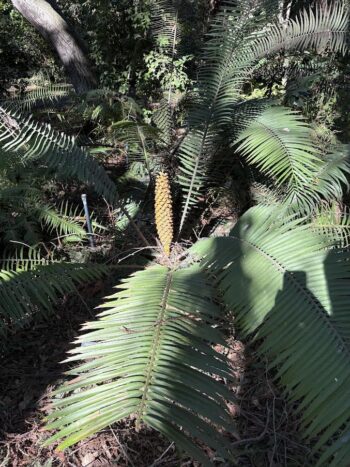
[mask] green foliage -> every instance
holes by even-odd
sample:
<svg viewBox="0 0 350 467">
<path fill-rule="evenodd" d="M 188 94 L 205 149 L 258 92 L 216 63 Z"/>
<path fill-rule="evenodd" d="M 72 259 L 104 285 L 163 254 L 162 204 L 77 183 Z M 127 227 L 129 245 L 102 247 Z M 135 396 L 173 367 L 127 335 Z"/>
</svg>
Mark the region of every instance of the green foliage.
<svg viewBox="0 0 350 467">
<path fill-rule="evenodd" d="M 294 211 L 305 212 L 310 212 L 319 204 L 322 199 L 330 201 L 334 199 L 341 199 L 344 187 L 349 186 L 346 176 L 350 169 L 348 155 L 345 148 L 333 147 L 333 151 L 322 155 L 312 138 L 313 131 L 300 115 L 288 109 L 280 107 L 271 107 L 262 112 L 245 130 L 240 133 L 236 141 L 239 145 L 237 149 L 246 159 L 248 163 L 256 166 L 262 174 L 273 178 L 273 185 L 278 189 L 284 188 L 285 194 L 281 201 L 290 206 Z"/>
<path fill-rule="evenodd" d="M 161 141 L 165 146 L 169 146 L 172 140 L 173 136 L 173 125 L 174 127 L 173 118 L 173 114 L 171 106 L 169 104 L 168 100 L 164 99 L 160 103 L 159 107 L 155 110 L 153 114 L 152 119 L 157 128 L 159 129 Z"/>
<path fill-rule="evenodd" d="M 150 6 L 151 16 L 151 31 L 155 41 L 157 48 L 161 50 L 171 57 L 175 57 L 177 53 L 181 39 L 181 33 L 182 25 L 180 21 L 178 4 L 172 0 L 161 0 L 157 2 L 151 2 Z"/>
<path fill-rule="evenodd" d="M 34 260 L 31 269 L 21 269 L 20 265 L 13 270 L 0 270 L 0 331 L 5 332 L 10 327 L 24 325 L 33 314 L 40 314 L 45 318 L 49 312 L 52 312 L 53 306 L 63 294 L 74 292 L 76 284 L 80 284 L 95 280 L 106 274 L 107 268 L 101 265 L 73 264 L 64 264 L 36 265 Z"/>
<path fill-rule="evenodd" d="M 278 188 L 285 182 L 290 190 L 299 192 L 303 190 L 305 180 L 312 179 L 321 163 L 321 159 L 317 156 L 318 151 L 312 143 L 310 127 L 304 122 L 301 116 L 285 108 L 273 107 L 265 111 L 242 132 L 235 143 L 239 144 L 238 150 L 246 157 L 248 162 L 255 165 L 266 175 L 273 177 Z"/>
<path fill-rule="evenodd" d="M 125 149 L 127 157 L 128 163 L 142 160 L 146 167 L 149 175 L 154 167 L 154 161 L 151 154 L 154 154 L 154 144 L 159 138 L 159 131 L 151 125 L 143 124 L 136 121 L 120 121 L 111 125 L 111 129 L 113 132 L 113 136 L 116 140 L 125 144 Z"/>
<path fill-rule="evenodd" d="M 127 94 L 144 69 L 143 54 L 149 46 L 147 39 L 147 32 L 150 25 L 150 0 L 143 1 L 125 0 L 112 1 L 108 0 L 100 0 L 97 9 L 95 0 L 89 0 L 82 2 L 72 2 L 68 0 L 59 0 L 59 4 L 65 14 L 73 23 L 88 45 L 91 60 L 94 65 L 101 86 L 111 88 Z"/>
<path fill-rule="evenodd" d="M 342 248 L 348 248 L 350 244 L 350 217 L 348 209 L 344 209 L 335 202 L 331 206 L 325 205 L 321 206 L 316 212 L 311 225 L 314 230 L 321 232 L 329 237 L 333 241 L 337 241 Z"/>
<path fill-rule="evenodd" d="M 350 159 L 349 146 L 337 144 L 330 147 L 330 151 L 323 159 L 324 163 L 320 167 L 316 175 L 315 180 L 306 185 L 306 189 L 309 189 L 309 185 L 313 182 L 316 186 L 317 191 L 325 200 L 336 200 L 341 201 L 344 192 L 349 190 L 349 179 L 348 175 L 350 171 Z"/>
<path fill-rule="evenodd" d="M 1 65 L 0 70 L 0 87 L 2 87 L 10 82 L 12 84 L 14 79 L 20 79 L 37 72 L 41 69 L 45 68 L 49 74 L 52 73 L 59 74 L 58 68 L 55 64 L 50 50 L 50 46 L 44 40 L 24 18 L 20 14 L 16 9 L 14 9 L 10 0 L 0 0 L 0 61 Z"/>
<path fill-rule="evenodd" d="M 60 175 L 70 177 L 74 176 L 82 182 L 93 186 L 97 193 L 106 197 L 108 200 L 112 201 L 117 197 L 115 187 L 103 168 L 85 151 L 77 145 L 74 138 L 58 132 L 52 129 L 50 125 L 36 122 L 30 117 L 25 117 L 18 113 L 14 113 L 0 107 L 0 144 L 3 151 L 20 152 L 23 161 L 32 163 L 36 160 L 50 168 L 57 170 Z"/>
<path fill-rule="evenodd" d="M 134 413 L 137 430 L 144 423 L 160 431 L 204 465 L 213 465 L 199 446 L 207 445 L 231 465 L 236 461 L 225 433 L 234 429 L 225 405 L 233 396 L 223 383 L 233 379 L 225 357 L 214 350 L 215 344 L 226 345 L 218 326 L 225 325 L 225 308 L 234 313 L 236 328 L 252 341 L 269 363 L 302 420 L 301 433 L 314 446 L 314 465 L 345 466 L 349 453 L 350 407 L 346 392 L 350 383 L 348 298 L 349 280 L 349 216 L 342 203 L 350 172 L 348 146 L 338 144 L 325 127 L 315 126 L 294 110 L 278 105 L 277 99 L 296 108 L 289 98 L 303 93 L 309 84 L 307 66 L 301 73 L 305 82 L 292 87 L 292 73 L 286 89 L 280 77 L 269 84 L 255 81 L 261 69 L 274 73 L 277 65 L 296 55 L 301 62 L 307 53 L 324 56 L 345 53 L 348 16 L 345 3 L 335 2 L 329 8 L 319 3 L 296 14 L 283 26 L 278 18 L 278 1 L 222 1 L 209 30 L 201 56 L 190 60 L 205 27 L 204 14 L 191 25 L 186 13 L 200 10 L 206 2 L 135 0 L 108 1 L 76 3 L 59 0 L 65 11 L 84 31 L 103 86 L 77 98 L 66 85 L 45 85 L 26 90 L 0 108 L 0 236 L 4 250 L 0 278 L 0 315 L 4 330 L 25 322 L 34 314 L 46 315 L 61 294 L 74 291 L 75 285 L 99 278 L 109 269 L 100 265 L 50 263 L 57 253 L 64 257 L 53 236 L 84 240 L 86 236 L 77 204 L 65 201 L 74 193 L 78 195 L 82 187 L 57 186 L 60 179 L 75 178 L 81 186 L 87 184 L 108 202 L 105 217 L 114 224 L 113 234 L 105 240 L 115 255 L 107 259 L 113 262 L 136 253 L 131 227 L 153 253 L 141 260 L 146 269 L 123 280 L 97 320 L 86 324 L 68 361 L 79 365 L 68 372 L 75 378 L 57 390 L 48 428 L 55 431 L 47 442 L 60 441 L 60 450 Z M 206 199 L 216 190 L 218 202 L 227 209 L 223 195 L 238 181 L 265 205 L 253 208 L 243 215 L 228 237 L 205 239 L 186 251 L 185 244 L 174 244 L 171 258 L 163 258 L 156 247 L 149 246 L 153 178 L 161 168 L 167 170 L 183 203 L 180 224 L 180 237 L 192 208 L 214 209 Z M 52 243 L 44 259 L 39 248 L 13 249 L 13 241 L 47 249 L 47 239 Z M 89 152 L 66 134 L 79 133 L 79 142 L 93 147 Z M 21 114 L 18 110 L 35 110 L 39 121 Z M 87 248 L 73 251 L 71 257 L 94 253 Z M 190 93 L 185 94 L 193 76 L 199 76 Z M 95 157 L 108 162 L 109 174 Z M 116 89 L 131 93 L 134 97 L 121 96 Z M 67 132 L 55 131 L 48 121 Z M 203 230 L 205 211 L 199 229 Z M 51 108 L 59 102 L 59 111 Z"/>
<path fill-rule="evenodd" d="M 186 64 L 192 58 L 189 56 L 183 56 L 177 59 L 174 59 L 162 53 L 152 51 L 147 55 L 145 57 L 145 61 L 147 70 L 144 76 L 145 81 L 157 79 L 161 88 L 165 91 L 173 90 L 173 92 L 178 91 L 182 92 L 185 91 L 190 82 L 190 81 L 186 72 Z"/>
<path fill-rule="evenodd" d="M 84 220 L 81 209 L 72 206 L 67 202 L 61 202 L 58 206 L 48 203 L 40 190 L 31 186 L 25 184 L 17 185 L 0 188 L 0 200 L 2 224 L 0 230 L 0 237 L 3 243 L 8 244 L 15 241 L 24 242 L 29 245 L 34 246 L 43 240 L 43 230 L 52 235 L 53 234 L 57 237 L 63 237 L 64 241 L 74 240 L 83 241 L 86 237 L 86 230 L 83 228 Z"/>
<path fill-rule="evenodd" d="M 347 16 L 344 4 L 338 3 L 330 10 L 316 7 L 316 14 L 311 10 L 306 10 L 288 23 L 286 28 L 279 23 L 268 26 L 270 18 L 261 21 L 259 5 L 255 9 L 250 5 L 241 4 L 237 7 L 229 3 L 221 9 L 211 28 L 210 38 L 205 47 L 203 54 L 205 61 L 199 73 L 199 98 L 189 115 L 189 123 L 190 131 L 179 150 L 180 170 L 179 182 L 183 191 L 183 211 L 180 224 L 181 232 L 191 207 L 196 205 L 206 183 L 208 162 L 217 147 L 218 130 L 229 124 L 242 95 L 242 87 L 258 63 L 260 58 L 277 52 L 283 49 L 294 50 L 302 50 L 309 48 L 320 50 L 330 48 L 336 51 L 344 52 L 346 47 L 346 38 Z"/>
<path fill-rule="evenodd" d="M 170 106 L 174 100 L 176 101 L 178 95 L 184 93 L 187 89 L 191 82 L 188 73 L 187 67 L 193 56 L 189 54 L 180 53 L 182 48 L 183 36 L 183 22 L 180 16 L 180 3 L 172 0 L 161 0 L 160 2 L 150 2 L 151 26 L 150 30 L 156 47 L 148 52 L 144 57 L 146 68 L 143 78 L 146 85 L 153 84 L 158 89 L 158 93 L 162 93 Z"/>
<path fill-rule="evenodd" d="M 317 465 L 328 465 L 341 466 L 350 457 L 349 445 L 346 441 L 350 427 L 350 407 L 348 397 L 348 389 L 350 382 L 349 341 L 350 322 L 348 312 L 350 271 L 349 266 L 349 253 L 345 250 L 329 250 L 333 240 L 314 233 L 310 227 L 291 217 L 287 222 L 277 209 L 274 215 L 271 209 L 257 207 L 249 211 L 243 216 L 227 238 L 215 238 L 202 241 L 193 247 L 192 252 L 204 257 L 204 267 L 208 267 L 211 274 L 215 272 L 225 305 L 235 312 L 236 323 L 245 334 L 255 334 L 255 338 L 264 339 L 258 351 L 269 356 L 269 365 L 276 369 L 277 377 L 287 389 L 289 399 L 300 402 L 297 410 L 303 418 L 303 436 L 310 439 L 319 436 L 315 449 L 320 449 L 323 453 Z M 330 439 L 334 443 L 329 446 Z"/>
<path fill-rule="evenodd" d="M 211 465 L 206 456 L 192 441 L 193 436 L 229 457 L 229 442 L 214 428 L 213 424 L 226 430 L 232 429 L 223 398 L 227 400 L 233 398 L 230 393 L 214 376 L 232 379 L 226 359 L 212 349 L 211 343 L 225 343 L 220 333 L 211 326 L 220 315 L 220 311 L 213 302 L 210 288 L 196 266 L 184 269 L 173 270 L 160 266 L 153 266 L 142 272 L 136 273 L 119 286 L 120 291 L 102 306 L 108 310 L 103 312 L 97 322 L 88 323 L 85 327 L 89 332 L 79 338 L 79 344 L 68 361 L 82 363 L 69 374 L 80 376 L 56 391 L 55 410 L 50 417 L 49 429 L 60 430 L 45 443 L 64 438 L 58 448 L 62 449 L 131 414 L 136 414 L 136 427 L 145 422 L 170 438 L 204 465 Z M 62 394 L 68 392 L 69 396 L 62 399 Z M 99 384 L 92 390 L 92 384 Z"/>
<path fill-rule="evenodd" d="M 22 111 L 27 112 L 31 111 L 36 107 L 49 104 L 53 104 L 63 98 L 69 96 L 73 93 L 73 89 L 71 85 L 63 83 L 61 84 L 51 84 L 41 83 L 38 85 L 33 85 L 26 88 L 24 92 L 9 99 L 3 101 L 2 105 L 14 111 Z"/>
</svg>

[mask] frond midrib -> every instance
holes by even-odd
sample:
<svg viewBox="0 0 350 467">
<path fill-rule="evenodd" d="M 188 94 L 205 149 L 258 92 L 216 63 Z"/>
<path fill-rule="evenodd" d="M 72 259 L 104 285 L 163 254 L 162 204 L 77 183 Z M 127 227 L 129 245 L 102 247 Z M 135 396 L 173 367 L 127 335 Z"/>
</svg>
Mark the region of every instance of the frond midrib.
<svg viewBox="0 0 350 467">
<path fill-rule="evenodd" d="M 179 234 L 181 234 L 183 226 L 185 222 L 187 215 L 191 198 L 200 161 L 211 122 L 214 114 L 213 109 L 218 99 L 219 94 L 223 83 L 226 76 L 228 65 L 222 67 L 220 74 L 220 78 L 217 84 L 216 91 L 209 106 L 209 114 L 206 120 L 201 143 L 200 150 L 197 156 L 191 181 L 186 198 L 186 201 L 184 206 L 179 229 Z M 229 56 L 226 60 L 226 64 L 230 62 L 235 53 L 237 49 L 231 48 Z"/>
<path fill-rule="evenodd" d="M 159 315 L 154 325 L 156 328 L 150 351 L 149 363 L 146 368 L 144 389 L 139 407 L 137 411 L 136 428 L 138 431 L 145 412 L 148 399 L 148 394 L 154 373 L 155 373 L 156 362 L 159 351 L 161 340 L 161 336 L 164 324 L 168 300 L 173 278 L 173 271 L 169 271 L 167 274 L 166 283 L 160 307 Z"/>
</svg>

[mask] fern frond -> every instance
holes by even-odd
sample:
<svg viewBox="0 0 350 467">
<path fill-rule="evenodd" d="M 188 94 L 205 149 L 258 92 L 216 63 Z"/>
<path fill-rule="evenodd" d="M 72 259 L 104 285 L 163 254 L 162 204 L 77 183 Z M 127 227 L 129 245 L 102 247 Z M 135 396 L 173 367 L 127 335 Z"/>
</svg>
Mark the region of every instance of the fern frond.
<svg viewBox="0 0 350 467">
<path fill-rule="evenodd" d="M 348 191 L 350 187 L 349 177 L 350 171 L 350 145 L 341 145 L 337 144 L 331 148 L 330 152 L 325 155 L 323 162 L 315 176 L 314 180 L 312 182 L 315 186 L 316 191 L 325 198 L 323 199 L 330 200 L 335 199 L 341 202 L 344 192 Z"/>
<path fill-rule="evenodd" d="M 75 177 L 80 181 L 94 187 L 97 193 L 103 196 L 109 201 L 113 203 L 117 195 L 115 186 L 108 176 L 103 167 L 98 164 L 95 159 L 84 150 L 77 145 L 74 138 L 58 132 L 53 129 L 47 124 L 35 122 L 32 117 L 25 117 L 18 113 L 14 113 L 0 107 L 0 145 L 2 151 L 19 152 L 25 162 L 40 160 L 40 162 L 45 164 L 49 167 L 58 171 L 61 175 L 69 177 Z"/>
<path fill-rule="evenodd" d="M 308 439 L 318 438 L 315 448 L 322 456 L 318 465 L 343 466 L 350 453 L 350 444 L 345 442 L 350 429 L 350 401 L 348 395 L 350 380 L 350 316 L 348 312 L 350 271 L 349 264 L 349 252 L 342 250 L 328 248 L 338 240 L 317 234 L 303 221 L 285 217 L 282 211 L 256 207 L 247 212 L 240 220 L 227 238 L 215 238 L 202 241 L 193 248 L 193 252 L 205 258 L 204 265 L 217 275 L 225 304 L 236 313 L 237 324 L 245 334 L 252 334 L 260 339 L 264 339 L 259 351 L 268 355 L 271 367 L 276 368 L 278 380 L 287 388 L 289 399 L 300 402 L 297 411 L 303 419 L 303 435 Z"/>
<path fill-rule="evenodd" d="M 13 212 L 23 215 L 27 219 L 42 225 L 50 233 L 54 232 L 59 236 L 63 236 L 67 237 L 71 236 L 82 239 L 86 238 L 86 232 L 82 225 L 85 223 L 83 211 L 80 208 L 71 206 L 68 202 L 63 202 L 57 207 L 47 202 L 39 189 L 23 183 L 12 186 L 6 186 L 0 189 L 0 204 L 4 213 L 11 217 Z"/>
<path fill-rule="evenodd" d="M 310 216 L 321 203 L 325 201 L 329 203 L 335 200 L 341 202 L 345 192 L 349 190 L 350 184 L 348 178 L 350 172 L 349 153 L 349 146 L 338 144 L 330 148 L 329 152 L 323 155 L 321 163 L 311 179 L 306 180 L 302 190 L 288 190 L 282 201 L 285 205 L 289 207 L 290 212 L 300 212 L 305 215 Z"/>
<path fill-rule="evenodd" d="M 227 2 L 220 9 L 211 26 L 209 33 L 209 39 L 203 51 L 204 64 L 199 71 L 198 90 L 198 96 L 190 111 L 188 121 L 190 130 L 180 148 L 178 156 L 180 164 L 180 173 L 178 178 L 183 192 L 183 207 L 179 231 L 181 232 L 191 208 L 197 204 L 202 193 L 207 177 L 208 164 L 215 149 L 214 141 L 217 136 L 217 129 L 230 122 L 234 106 L 240 100 L 240 91 L 243 81 L 239 75 L 232 77 L 235 74 L 231 72 L 231 80 L 227 80 L 228 66 L 232 61 L 237 48 L 245 36 L 250 34 L 253 22 L 250 15 L 250 5 L 241 3 L 237 6 L 235 2 Z"/>
<path fill-rule="evenodd" d="M 45 444 L 61 439 L 59 449 L 63 449 L 117 421 L 132 414 L 136 416 L 136 429 L 144 422 L 177 443 L 178 447 L 186 451 L 205 466 L 211 465 L 208 458 L 191 440 L 195 438 L 210 446 L 226 457 L 230 457 L 229 444 L 215 426 L 225 430 L 232 429 L 231 422 L 227 415 L 224 399 L 231 400 L 232 396 L 227 388 L 212 376 L 217 375 L 232 380 L 226 358 L 214 351 L 211 344 L 224 341 L 218 330 L 211 326 L 221 312 L 212 301 L 211 290 L 197 266 L 173 271 L 161 266 L 155 266 L 133 275 L 118 286 L 121 290 L 101 307 L 108 309 L 100 315 L 99 320 L 85 325 L 86 334 L 80 336 L 68 362 L 81 362 L 70 374 L 78 377 L 55 391 L 54 412 L 49 415 L 49 430 L 58 430 Z"/>
<path fill-rule="evenodd" d="M 95 280 L 106 274 L 108 268 L 102 265 L 72 264 L 59 263 L 55 264 L 37 266 L 32 269 L 28 269 L 21 270 L 20 265 L 17 265 L 17 270 L 0 270 L 0 331 L 5 332 L 7 327 L 24 325 L 33 313 L 45 317 L 48 312 L 52 311 L 52 306 L 59 298 L 63 294 L 75 291 L 75 285 Z"/>
</svg>

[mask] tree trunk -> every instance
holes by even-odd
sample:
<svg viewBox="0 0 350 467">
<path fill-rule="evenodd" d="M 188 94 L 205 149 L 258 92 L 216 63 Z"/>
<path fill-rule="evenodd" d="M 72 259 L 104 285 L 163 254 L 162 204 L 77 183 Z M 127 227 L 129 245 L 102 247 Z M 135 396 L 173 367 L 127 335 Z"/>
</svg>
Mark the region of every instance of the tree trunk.
<svg viewBox="0 0 350 467">
<path fill-rule="evenodd" d="M 59 12 L 52 4 L 45 0 L 11 0 L 13 5 L 36 29 L 44 38 L 50 42 L 57 53 L 65 69 L 67 75 L 77 93 L 82 93 L 95 87 L 96 83 L 94 76 L 90 69 L 89 62 L 83 50 L 81 43 L 66 21 Z"/>
</svg>

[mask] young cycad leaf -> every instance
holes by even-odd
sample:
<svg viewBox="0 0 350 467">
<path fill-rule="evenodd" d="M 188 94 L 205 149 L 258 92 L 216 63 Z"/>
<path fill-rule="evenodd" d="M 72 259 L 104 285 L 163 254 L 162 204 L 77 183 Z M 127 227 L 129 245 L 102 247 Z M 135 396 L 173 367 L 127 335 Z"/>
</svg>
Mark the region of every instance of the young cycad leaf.
<svg viewBox="0 0 350 467">
<path fill-rule="evenodd" d="M 147 168 L 149 175 L 155 164 L 154 156 L 152 159 L 152 156 L 154 152 L 154 144 L 160 140 L 160 132 L 158 129 L 146 124 L 142 124 L 136 121 L 130 121 L 124 120 L 112 124 L 110 128 L 112 130 L 113 136 L 116 142 L 124 142 L 128 163 L 135 161 L 143 161 Z"/>
<path fill-rule="evenodd" d="M 154 112 L 152 118 L 154 123 L 160 132 L 160 141 L 163 146 L 169 146 L 171 142 L 172 138 L 172 133 L 173 121 L 172 110 L 168 102 L 164 98 L 160 103 L 158 108 Z"/>
<path fill-rule="evenodd" d="M 205 454 L 197 447 L 191 438 L 195 438 L 217 450 L 224 457 L 230 457 L 229 442 L 216 429 L 233 430 L 224 399 L 232 399 L 232 393 L 212 375 L 232 379 L 226 358 L 213 350 L 212 344 L 220 342 L 224 345 L 222 335 L 212 326 L 220 315 L 220 309 L 212 302 L 211 289 L 197 266 L 173 271 L 163 266 L 154 266 L 133 275 L 118 286 L 121 290 L 102 306 L 108 309 L 100 315 L 99 320 L 85 325 L 86 333 L 77 340 L 78 345 L 71 353 L 70 362 L 80 361 L 80 365 L 68 373 L 78 377 L 56 391 L 57 398 L 53 401 L 54 411 L 49 417 L 48 429 L 59 429 L 45 444 L 61 439 L 59 449 L 63 449 L 125 417 L 135 413 L 137 430 L 143 422 L 162 432 L 205 466 L 211 464 Z"/>
</svg>

